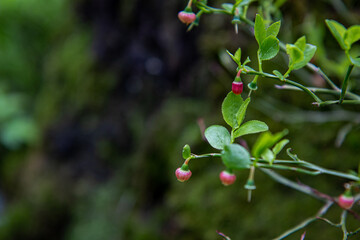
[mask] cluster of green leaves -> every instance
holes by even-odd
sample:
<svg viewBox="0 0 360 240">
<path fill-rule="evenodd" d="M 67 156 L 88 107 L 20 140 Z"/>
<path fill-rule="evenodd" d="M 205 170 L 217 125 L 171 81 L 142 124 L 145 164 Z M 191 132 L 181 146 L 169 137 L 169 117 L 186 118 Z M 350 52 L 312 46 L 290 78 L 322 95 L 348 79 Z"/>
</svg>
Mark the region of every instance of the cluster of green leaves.
<svg viewBox="0 0 360 240">
<path fill-rule="evenodd" d="M 360 25 L 354 25 L 350 27 L 347 29 L 341 24 L 334 20 L 326 20 L 326 23 L 330 31 L 337 41 L 342 49 L 344 50 L 350 62 L 354 65 L 358 67 L 360 67 L 360 59 L 354 58 L 350 56 L 349 52 L 353 44 L 354 43 L 360 40 Z"/>
<path fill-rule="evenodd" d="M 262 17 L 258 13 L 255 19 L 255 23 L 254 30 L 255 38 L 259 45 L 258 54 L 259 65 L 261 66 L 261 61 L 273 59 L 278 53 L 279 51 L 279 41 L 277 38 L 280 28 L 281 24 L 280 20 L 274 23 L 267 27 Z M 296 41 L 295 44 L 286 44 L 286 51 L 289 56 L 289 69 L 284 77 L 279 71 L 275 70 L 273 72 L 280 80 L 284 80 L 292 70 L 296 70 L 303 67 L 311 60 L 314 55 L 317 47 L 306 43 L 306 39 L 304 35 Z"/>
<path fill-rule="evenodd" d="M 218 125 L 214 125 L 207 128 L 205 132 L 205 136 L 211 146 L 221 151 L 221 157 L 224 164 L 229 170 L 249 168 L 250 164 L 250 155 L 246 149 L 240 145 L 233 143 L 235 139 L 241 136 L 267 131 L 268 127 L 265 123 L 257 120 L 253 120 L 243 123 L 248 105 L 250 102 L 250 98 L 248 98 L 244 101 L 241 96 L 230 92 L 223 101 L 222 106 L 222 114 L 225 121 L 232 129 L 230 133 L 225 127 Z"/>
<path fill-rule="evenodd" d="M 288 63 L 289 68 L 288 72 L 302 68 L 311 60 L 315 53 L 317 48 L 313 45 L 309 44 L 306 43 L 306 37 L 302 36 L 293 44 L 286 44 L 286 51 L 289 56 L 289 65 Z M 286 74 L 285 77 L 287 77 Z"/>
<path fill-rule="evenodd" d="M 261 157 L 262 158 L 272 164 L 273 162 L 276 158 L 277 154 L 281 152 L 281 151 L 289 141 L 290 140 L 286 139 L 281 140 L 288 132 L 286 129 L 281 132 L 279 132 L 275 134 L 271 134 L 270 132 L 266 132 L 260 135 L 256 142 L 255 143 L 252 149 L 252 155 L 257 159 Z M 271 149 L 269 148 L 274 147 Z"/>
<path fill-rule="evenodd" d="M 280 25 L 281 25 L 280 21 L 274 23 L 267 27 L 266 26 L 262 17 L 258 14 L 257 13 L 255 20 L 255 24 L 254 28 L 255 34 L 255 38 L 258 43 L 259 46 L 258 55 L 259 60 L 263 61 L 264 60 L 269 60 L 275 57 L 279 51 L 279 41 L 277 38 L 280 29 Z"/>
</svg>

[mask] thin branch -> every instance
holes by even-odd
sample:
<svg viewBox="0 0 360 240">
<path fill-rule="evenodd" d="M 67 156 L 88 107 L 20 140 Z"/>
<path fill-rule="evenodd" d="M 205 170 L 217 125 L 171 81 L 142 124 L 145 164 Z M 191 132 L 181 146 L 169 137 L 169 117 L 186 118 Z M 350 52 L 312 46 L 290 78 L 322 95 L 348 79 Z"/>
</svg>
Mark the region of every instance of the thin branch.
<svg viewBox="0 0 360 240">
<path fill-rule="evenodd" d="M 314 217 L 311 217 L 306 219 L 302 222 L 294 227 L 290 229 L 278 237 L 273 239 L 276 240 L 280 240 L 285 238 L 299 230 L 304 228 L 314 221 L 318 219 L 318 217 L 320 217 L 324 215 L 332 205 L 334 203 L 330 201 L 328 201 L 318 212 Z"/>
<path fill-rule="evenodd" d="M 300 192 L 302 192 L 311 196 L 317 199 L 325 201 L 326 200 L 317 195 L 312 192 L 311 189 L 307 188 L 280 175 L 273 171 L 268 169 L 260 168 L 260 170 L 272 178 L 276 181 L 286 186 L 294 189 Z"/>
<path fill-rule="evenodd" d="M 341 223 L 340 221 L 341 228 L 343 232 L 343 240 L 347 240 L 348 233 L 346 227 L 346 220 L 347 212 L 348 211 L 344 210 L 341 215 Z"/>
<path fill-rule="evenodd" d="M 336 90 L 324 88 L 310 87 L 308 87 L 309 90 L 316 93 L 323 93 L 332 94 L 338 96 L 341 94 L 340 90 Z M 276 88 L 281 89 L 290 90 L 301 91 L 301 89 L 288 85 L 275 85 Z M 360 96 L 357 95 L 347 91 L 345 95 L 347 97 L 353 100 L 360 100 Z"/>
</svg>

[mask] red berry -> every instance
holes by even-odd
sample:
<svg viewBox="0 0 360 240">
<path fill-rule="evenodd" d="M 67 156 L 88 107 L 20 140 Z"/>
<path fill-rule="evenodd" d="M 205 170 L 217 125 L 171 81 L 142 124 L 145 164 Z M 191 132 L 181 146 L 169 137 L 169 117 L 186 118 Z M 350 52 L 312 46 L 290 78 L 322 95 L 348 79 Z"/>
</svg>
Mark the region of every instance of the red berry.
<svg viewBox="0 0 360 240">
<path fill-rule="evenodd" d="M 185 11 L 182 11 L 178 13 L 178 17 L 180 21 L 186 24 L 189 24 L 195 21 L 196 17 L 196 15 L 194 13 Z"/>
<path fill-rule="evenodd" d="M 242 93 L 243 89 L 243 83 L 241 82 L 234 82 L 236 81 L 232 82 L 232 92 L 237 95 Z"/>
<path fill-rule="evenodd" d="M 182 182 L 186 181 L 191 177 L 192 173 L 190 170 L 182 170 L 181 168 L 177 168 L 175 172 L 175 174 L 177 178 L 180 182 Z"/>
<path fill-rule="evenodd" d="M 230 185 L 234 183 L 236 179 L 236 176 L 235 175 L 230 173 L 226 171 L 222 171 L 219 176 L 221 181 L 223 185 L 228 186 L 226 185 Z"/>
<path fill-rule="evenodd" d="M 354 197 L 352 196 L 347 196 L 343 194 L 339 196 L 338 202 L 339 206 L 343 208 L 344 209 L 350 209 L 352 206 L 354 202 Z"/>
</svg>

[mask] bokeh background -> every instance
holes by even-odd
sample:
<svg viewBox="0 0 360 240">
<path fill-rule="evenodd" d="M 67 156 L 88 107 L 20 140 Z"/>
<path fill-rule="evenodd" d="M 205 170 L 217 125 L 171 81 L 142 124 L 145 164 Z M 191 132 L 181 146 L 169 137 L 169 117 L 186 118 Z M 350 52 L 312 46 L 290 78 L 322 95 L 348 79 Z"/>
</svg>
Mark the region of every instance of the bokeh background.
<svg viewBox="0 0 360 240">
<path fill-rule="evenodd" d="M 197 154 L 214 151 L 202 138 L 200 127 L 224 123 L 221 117 L 220 107 L 235 75 L 235 67 L 224 51 L 228 48 L 232 53 L 240 46 L 245 56 L 255 59 L 257 45 L 247 26 L 242 26 L 239 34 L 234 33 L 231 17 L 220 15 L 203 16 L 198 27 L 189 32 L 177 18 L 177 12 L 185 8 L 186 2 L 179 0 L 46 0 L 0 0 L 0 240 L 44 240 L 99 240 L 132 239 L 136 240 L 187 239 L 222 239 L 214 232 L 219 229 L 233 239 L 272 239 L 307 217 L 314 215 L 323 203 L 276 183 L 258 171 L 255 179 L 257 187 L 251 203 L 246 202 L 246 192 L 243 188 L 248 172 L 238 172 L 238 181 L 228 188 L 221 185 L 217 175 L 223 168 L 219 160 L 201 159 L 191 162 L 192 178 L 187 184 L 176 181 L 174 170 L 182 164 L 181 149 L 187 142 Z M 360 156 L 359 106 L 331 106 L 319 109 L 311 105 L 312 99 L 300 92 L 281 91 L 274 88 L 274 81 L 260 78 L 259 90 L 254 94 L 246 119 L 258 119 L 267 122 L 273 132 L 288 128 L 291 148 L 302 158 L 326 167 L 343 171 L 357 170 Z M 318 46 L 318 51 L 313 61 L 320 66 L 339 84 L 346 70 L 344 55 L 324 24 L 325 19 L 335 19 L 347 26 L 359 23 L 360 2 L 356 0 L 289 1 L 283 0 L 261 0 L 249 9 L 249 18 L 253 17 L 259 5 L 277 19 L 283 19 L 280 37 L 284 42 L 293 42 L 305 33 L 309 42 Z M 335 197 L 343 191 L 344 180 L 327 176 L 314 177 L 282 173 L 291 179 L 300 181 Z M 307 228 L 307 239 L 341 239 L 341 231 L 319 221 Z M 292 78 L 307 85 L 327 86 L 321 78 L 304 69 L 293 73 Z M 277 58 L 265 64 L 265 70 L 286 70 L 286 57 L 281 53 Z M 352 88 L 355 93 L 360 91 L 360 73 L 357 69 L 352 75 Z M 333 207 L 327 216 L 337 223 L 340 211 L 339 207 Z M 257 137 L 250 136 L 243 139 L 250 147 Z M 360 225 L 349 216 L 349 227 L 355 227 Z M 209 1 L 212 6 L 219 6 L 224 1 Z M 302 232 L 288 238 L 299 239 Z M 246 83 L 252 78 L 244 77 Z"/>
</svg>

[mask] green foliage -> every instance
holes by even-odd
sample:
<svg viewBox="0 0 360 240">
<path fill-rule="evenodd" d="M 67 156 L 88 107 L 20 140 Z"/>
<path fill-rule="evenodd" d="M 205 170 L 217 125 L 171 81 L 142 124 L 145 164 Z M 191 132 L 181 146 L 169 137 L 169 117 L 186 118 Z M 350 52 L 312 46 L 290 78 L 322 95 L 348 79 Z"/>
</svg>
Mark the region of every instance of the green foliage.
<svg viewBox="0 0 360 240">
<path fill-rule="evenodd" d="M 338 42 L 341 47 L 341 48 L 345 50 L 349 48 L 349 46 L 345 44 L 344 37 L 346 30 L 346 29 L 343 25 L 339 23 L 334 20 L 325 20 L 328 27 L 331 32 L 335 38 Z"/>
<path fill-rule="evenodd" d="M 286 47 L 287 54 L 289 55 L 289 69 L 291 70 L 295 70 L 299 69 L 303 67 L 311 60 L 314 55 L 316 51 L 316 46 L 310 44 L 306 44 L 306 40 L 305 36 L 303 36 L 296 41 L 295 44 L 287 44 Z"/>
<path fill-rule="evenodd" d="M 360 25 L 354 25 L 346 29 L 343 25 L 339 23 L 334 20 L 328 20 L 327 18 L 326 23 L 330 31 L 334 37 L 338 42 L 340 46 L 345 52 L 348 58 L 351 63 L 352 64 L 358 67 L 360 67 L 360 60 L 356 58 L 350 57 L 352 56 L 348 53 L 354 43 L 360 40 Z"/>
<path fill-rule="evenodd" d="M 221 7 L 224 9 L 230 14 L 232 13 L 233 7 L 235 5 L 228 3 L 224 3 L 220 5 L 222 6 Z"/>
<path fill-rule="evenodd" d="M 258 43 L 259 47 L 259 58 L 262 60 L 269 60 L 275 57 L 279 51 L 279 40 L 276 38 L 279 32 L 280 28 L 280 21 L 274 23 L 267 28 L 266 27 L 262 18 L 259 14 L 257 14 L 255 20 L 255 24 L 254 29 L 255 33 L 255 37 Z"/>
<path fill-rule="evenodd" d="M 245 148 L 240 145 L 236 144 L 232 144 L 230 145 L 226 145 L 221 153 L 221 157 L 224 164 L 227 168 L 232 169 L 237 169 L 237 170 L 249 168 L 250 166 L 250 156 L 248 152 Z"/>
<path fill-rule="evenodd" d="M 266 37 L 266 28 L 262 17 L 258 14 L 256 14 L 255 23 L 254 27 L 255 39 L 257 40 L 259 47 L 263 41 Z"/>
<path fill-rule="evenodd" d="M 230 134 L 226 128 L 222 126 L 216 125 L 215 125 L 208 127 L 205 131 L 205 136 L 209 143 L 213 148 L 221 150 L 224 149 L 224 146 L 230 144 L 231 140 L 231 138 Z"/>
<path fill-rule="evenodd" d="M 254 145 L 252 149 L 252 154 L 255 158 L 259 158 L 262 155 L 271 147 L 275 144 L 289 132 L 286 130 L 281 131 L 283 132 L 279 132 L 275 134 L 271 134 L 270 132 L 265 132 L 260 135 Z"/>
<path fill-rule="evenodd" d="M 224 119 L 227 124 L 233 128 L 235 128 L 239 126 L 239 122 L 237 117 L 238 115 L 239 110 L 242 105 L 243 101 L 241 95 L 237 95 L 232 92 L 229 92 L 225 98 L 222 104 L 222 114 Z"/>
<path fill-rule="evenodd" d="M 352 44 L 360 40 L 360 25 L 354 25 L 350 27 L 346 30 L 346 31 L 343 37 L 344 37 L 344 39 L 345 45 L 351 48 Z"/>
<path fill-rule="evenodd" d="M 236 119 L 239 127 L 241 125 L 245 117 L 247 108 L 250 102 L 250 98 L 247 98 L 242 104 L 239 109 L 236 115 Z"/>
<path fill-rule="evenodd" d="M 285 79 L 285 77 L 277 70 L 275 70 L 273 71 L 274 75 L 276 75 L 280 80 L 284 81 Z"/>
<path fill-rule="evenodd" d="M 240 66 L 241 66 L 241 48 L 238 48 L 238 49 L 233 56 L 233 54 L 231 54 L 227 49 L 226 51 L 237 65 Z"/>
<path fill-rule="evenodd" d="M 266 37 L 262 42 L 260 46 L 259 52 L 259 56 L 261 60 L 269 60 L 275 57 L 279 51 L 279 41 L 276 37 L 272 36 L 268 36 L 270 37 Z"/>
<path fill-rule="evenodd" d="M 189 159 L 187 158 L 191 157 L 191 149 L 189 145 L 187 143 L 183 148 L 182 153 L 182 157 L 185 159 Z"/>
<path fill-rule="evenodd" d="M 236 138 L 241 136 L 249 134 L 253 134 L 266 131 L 269 129 L 267 125 L 264 122 L 256 120 L 253 120 L 249 121 L 240 126 L 234 133 L 234 137 Z"/>
<path fill-rule="evenodd" d="M 261 153 L 261 157 L 267 161 L 271 164 L 273 163 L 273 162 L 276 158 L 277 154 L 281 152 L 281 151 L 285 146 L 285 145 L 289 143 L 289 141 L 288 139 L 284 139 L 279 142 L 270 150 L 270 148 L 266 148 L 262 154 Z"/>
<path fill-rule="evenodd" d="M 278 22 L 276 22 L 269 26 L 266 31 L 266 36 L 269 37 L 267 36 L 272 36 L 276 38 L 278 34 L 280 29 L 281 23 L 279 20 Z"/>
<path fill-rule="evenodd" d="M 304 57 L 304 55 L 302 51 L 297 47 L 296 46 L 291 44 L 287 44 L 286 47 L 287 54 L 289 55 L 289 69 L 293 69 L 295 64 L 300 63 Z"/>
</svg>

